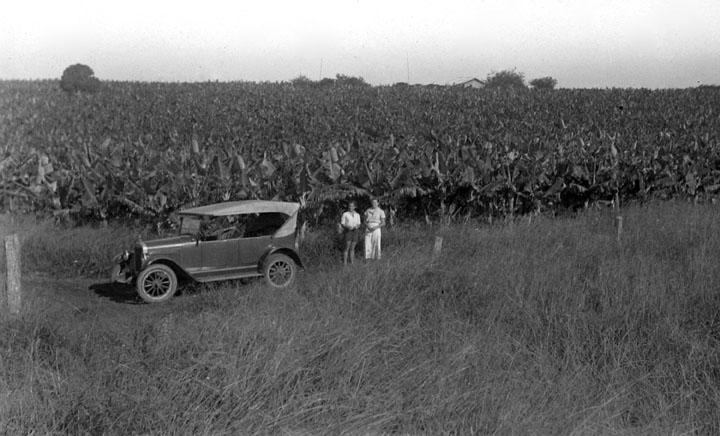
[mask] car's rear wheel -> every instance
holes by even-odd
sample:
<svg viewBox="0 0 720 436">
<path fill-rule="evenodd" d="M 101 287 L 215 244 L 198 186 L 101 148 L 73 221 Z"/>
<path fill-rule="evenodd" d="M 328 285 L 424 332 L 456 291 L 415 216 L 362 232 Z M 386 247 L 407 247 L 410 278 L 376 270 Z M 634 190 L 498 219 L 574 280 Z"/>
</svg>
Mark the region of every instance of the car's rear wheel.
<svg viewBox="0 0 720 436">
<path fill-rule="evenodd" d="M 136 287 L 138 293 L 143 300 L 150 303 L 155 303 L 167 301 L 176 293 L 178 285 L 177 277 L 174 271 L 166 265 L 160 264 L 154 264 L 149 266 L 138 275 Z"/>
<path fill-rule="evenodd" d="M 273 254 L 268 257 L 264 263 L 263 272 L 266 282 L 271 286 L 275 288 L 282 289 L 289 287 L 294 283 L 296 275 L 297 267 L 294 261 L 286 255 L 282 254 Z"/>
</svg>

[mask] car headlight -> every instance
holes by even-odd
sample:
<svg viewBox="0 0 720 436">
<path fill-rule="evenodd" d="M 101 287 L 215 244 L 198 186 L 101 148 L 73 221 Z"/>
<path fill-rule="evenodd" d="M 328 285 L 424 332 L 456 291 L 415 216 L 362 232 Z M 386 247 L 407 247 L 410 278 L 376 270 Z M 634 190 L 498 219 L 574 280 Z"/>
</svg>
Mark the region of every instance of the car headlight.
<svg viewBox="0 0 720 436">
<path fill-rule="evenodd" d="M 114 263 L 125 262 L 129 259 L 130 256 L 130 252 L 128 250 L 124 250 L 124 251 L 113 258 Z"/>
</svg>

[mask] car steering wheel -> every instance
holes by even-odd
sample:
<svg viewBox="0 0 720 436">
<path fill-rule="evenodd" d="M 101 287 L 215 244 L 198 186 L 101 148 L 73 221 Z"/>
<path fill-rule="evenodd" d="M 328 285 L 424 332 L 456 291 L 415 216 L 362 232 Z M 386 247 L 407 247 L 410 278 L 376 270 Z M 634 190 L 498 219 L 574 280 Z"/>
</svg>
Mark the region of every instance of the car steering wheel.
<svg viewBox="0 0 720 436">
<path fill-rule="evenodd" d="M 216 232 L 218 240 L 232 239 L 236 230 L 236 227 L 232 226 L 233 227 L 230 227 L 219 230 Z"/>
</svg>

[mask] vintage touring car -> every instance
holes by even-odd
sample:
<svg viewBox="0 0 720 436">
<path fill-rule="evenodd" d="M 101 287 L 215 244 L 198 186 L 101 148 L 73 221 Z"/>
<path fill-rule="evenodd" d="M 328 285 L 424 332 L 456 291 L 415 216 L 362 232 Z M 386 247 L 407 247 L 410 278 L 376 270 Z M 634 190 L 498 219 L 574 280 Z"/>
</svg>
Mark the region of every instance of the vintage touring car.
<svg viewBox="0 0 720 436">
<path fill-rule="evenodd" d="M 206 282 L 264 276 L 268 284 L 276 288 L 287 288 L 294 283 L 298 269 L 303 267 L 299 253 L 297 216 L 300 204 L 289 202 L 249 200 L 213 204 L 179 211 L 180 227 L 177 235 L 167 238 L 137 242 L 132 252 L 127 250 L 116 256 L 112 276 L 114 282 L 134 284 L 140 297 L 147 302 L 162 302 L 168 300 L 176 293 L 179 281 Z"/>
</svg>

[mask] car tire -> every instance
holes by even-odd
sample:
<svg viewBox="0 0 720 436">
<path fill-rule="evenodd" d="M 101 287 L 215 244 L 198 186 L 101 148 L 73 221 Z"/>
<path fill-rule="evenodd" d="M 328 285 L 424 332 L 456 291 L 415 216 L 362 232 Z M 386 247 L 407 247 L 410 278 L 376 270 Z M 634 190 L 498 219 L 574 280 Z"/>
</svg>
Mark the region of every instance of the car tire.
<svg viewBox="0 0 720 436">
<path fill-rule="evenodd" d="M 284 289 L 290 287 L 294 282 L 296 277 L 297 265 L 289 256 L 282 254 L 271 254 L 265 261 L 263 267 L 263 274 L 267 283 L 272 287 L 278 289 Z"/>
<path fill-rule="evenodd" d="M 178 281 L 175 273 L 169 266 L 162 264 L 152 264 L 140 273 L 137 279 L 136 289 L 140 297 L 145 301 L 149 303 L 158 303 L 167 301 L 175 295 L 178 287 Z"/>
</svg>

